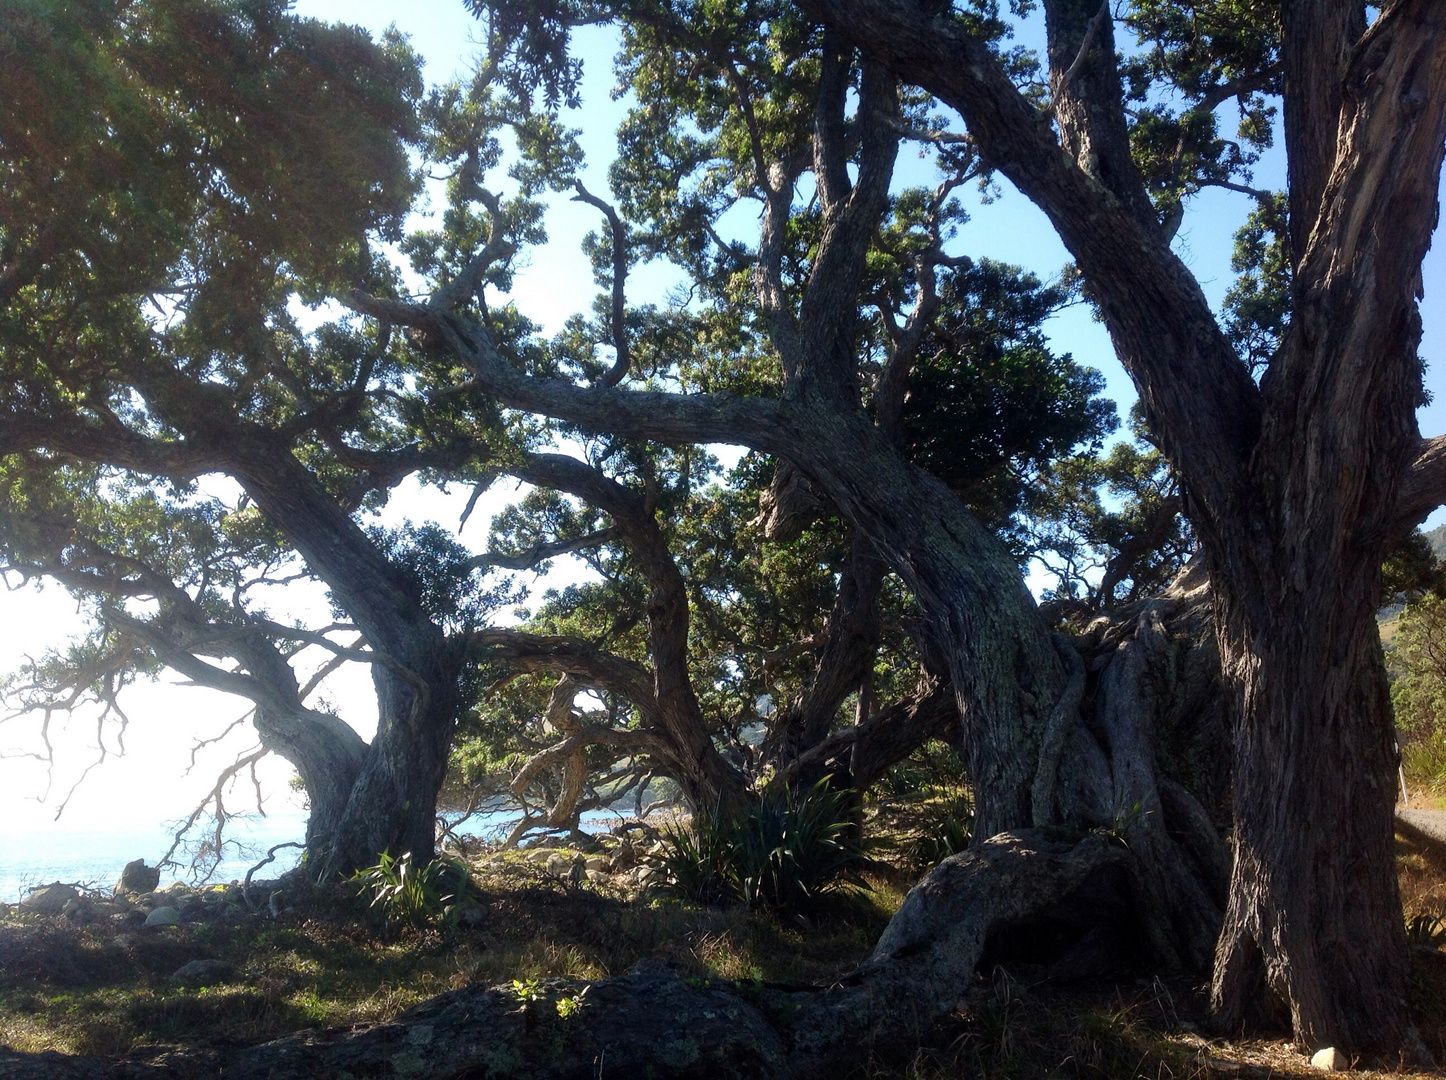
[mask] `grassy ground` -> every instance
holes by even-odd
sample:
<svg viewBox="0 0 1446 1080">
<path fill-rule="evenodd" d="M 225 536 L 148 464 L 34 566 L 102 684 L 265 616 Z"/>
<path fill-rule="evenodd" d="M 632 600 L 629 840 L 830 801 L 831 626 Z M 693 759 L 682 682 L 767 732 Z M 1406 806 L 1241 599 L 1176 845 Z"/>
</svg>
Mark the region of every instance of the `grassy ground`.
<svg viewBox="0 0 1446 1080">
<path fill-rule="evenodd" d="M 621 973 L 643 958 L 661 958 L 686 975 L 804 984 L 826 983 L 861 960 L 901 898 L 910 873 L 879 861 L 869 879 L 872 892 L 835 902 L 808 925 L 739 910 L 711 910 L 605 883 L 567 884 L 524 855 L 474 860 L 482 908 L 476 925 L 463 929 L 398 929 L 368 921 L 339 894 L 314 910 L 255 915 L 218 907 L 226 915 L 163 929 L 138 930 L 132 918 L 86 924 L 10 911 L 0 922 L 0 1041 L 16 1048 L 153 1057 L 172 1046 L 258 1042 L 304 1028 L 374 1022 L 441 991 L 474 982 L 491 984 L 561 975 L 595 978 Z M 1203 1036 L 1206 1001 L 1200 980 L 1130 975 L 1096 983 L 1059 986 L 1042 981 L 1042 970 L 1018 968 L 981 973 L 950 1018 L 908 1047 L 891 1047 L 888 1054 L 861 1052 L 859 1076 L 921 1079 L 1063 1077 L 1108 1080 L 1316 1075 L 1303 1057 L 1281 1040 L 1224 1042 Z M 1430 1049 L 1446 1062 L 1446 954 L 1418 948 L 1412 985 L 1419 1028 Z M 1446 912 L 1446 856 L 1402 843 L 1400 880 L 1408 915 Z M 201 958 L 230 961 L 235 974 L 213 987 L 184 989 L 169 977 L 182 964 Z M 907 843 L 882 853 L 900 861 Z"/>
</svg>

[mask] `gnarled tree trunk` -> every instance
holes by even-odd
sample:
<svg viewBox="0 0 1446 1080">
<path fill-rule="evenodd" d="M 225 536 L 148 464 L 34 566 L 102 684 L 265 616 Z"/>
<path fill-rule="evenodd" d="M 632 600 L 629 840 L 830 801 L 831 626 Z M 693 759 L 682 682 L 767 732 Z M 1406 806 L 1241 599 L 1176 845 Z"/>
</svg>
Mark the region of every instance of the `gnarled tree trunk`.
<svg viewBox="0 0 1446 1080">
<path fill-rule="evenodd" d="M 410 853 L 418 863 L 429 861 L 434 853 L 436 800 L 444 778 L 450 742 L 461 709 L 460 680 L 466 643 L 449 640 L 423 609 L 416 583 L 383 556 L 333 496 L 283 448 L 255 436 L 237 432 L 236 474 L 259 508 L 280 528 L 356 623 L 368 645 L 378 706 L 378 730 L 363 754 L 341 811 L 327 830 L 308 828 L 306 873 L 317 880 L 373 863 L 380 852 Z"/>
</svg>

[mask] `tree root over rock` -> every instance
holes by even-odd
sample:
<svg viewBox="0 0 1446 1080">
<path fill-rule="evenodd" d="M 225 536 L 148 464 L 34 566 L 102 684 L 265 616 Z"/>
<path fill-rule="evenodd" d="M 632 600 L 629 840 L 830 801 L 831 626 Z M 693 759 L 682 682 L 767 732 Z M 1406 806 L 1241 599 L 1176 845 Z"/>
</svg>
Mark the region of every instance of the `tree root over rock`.
<svg viewBox="0 0 1446 1080">
<path fill-rule="evenodd" d="M 1133 856 L 1117 841 L 1097 833 L 1072 841 L 1053 839 L 1040 829 L 1001 835 L 941 863 L 914 888 L 867 961 L 832 987 L 804 990 L 681 978 L 661 965 L 644 963 L 627 974 L 596 982 L 556 978 L 526 987 L 467 988 L 440 996 L 375 1027 L 302 1033 L 250 1048 L 181 1050 L 148 1062 L 0 1051 L 0 1080 L 200 1080 L 308 1080 L 321 1077 L 472 1078 L 495 1080 L 575 1080 L 620 1077 L 814 1080 L 856 1067 L 869 1053 L 885 1058 L 913 1046 L 918 1035 L 953 1008 L 968 987 L 978 961 L 997 936 L 1069 907 L 1071 898 L 1124 868 Z"/>
</svg>

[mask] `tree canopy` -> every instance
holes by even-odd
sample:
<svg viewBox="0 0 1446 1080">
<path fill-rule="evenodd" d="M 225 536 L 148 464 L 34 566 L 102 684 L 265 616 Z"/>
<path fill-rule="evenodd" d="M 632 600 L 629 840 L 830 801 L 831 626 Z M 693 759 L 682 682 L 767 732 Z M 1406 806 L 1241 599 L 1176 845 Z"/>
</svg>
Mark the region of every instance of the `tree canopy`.
<svg viewBox="0 0 1446 1080">
<path fill-rule="evenodd" d="M 1395 0 L 1368 22 L 1365 4 L 1129 3 L 1119 13 L 1078 0 L 1045 0 L 1046 55 L 1010 46 L 1011 23 L 1034 5 L 866 0 L 474 3 L 482 49 L 470 79 L 424 92 L 405 42 L 295 18 L 278 2 L 1 7 L 0 427 L 6 565 L 59 579 L 91 599 L 96 635 L 32 674 L 28 703 L 46 708 L 160 662 L 254 700 L 262 742 L 294 760 L 312 797 L 308 870 L 345 872 L 385 850 L 431 851 L 435 801 L 458 723 L 474 724 L 499 756 L 526 750 L 513 792 L 543 788 L 542 825 L 571 826 L 591 776 L 612 770 L 611 795 L 653 770 L 676 781 L 692 806 L 742 814 L 766 784 L 834 776 L 860 787 L 922 739 L 946 733 L 959 746 L 976 802 L 975 856 L 982 880 L 1009 880 L 1015 860 L 1046 849 L 1067 888 L 1126 860 L 1094 834 L 1069 849 L 984 846 L 1009 829 L 1126 830 L 1129 903 L 1159 964 L 1214 966 L 1221 1023 L 1237 1027 L 1270 983 L 1304 1042 L 1389 1050 L 1405 1039 L 1405 950 L 1391 856 L 1391 717 L 1375 624 L 1383 558 L 1441 498 L 1443 445 L 1418 436 L 1420 263 L 1433 232 L 1446 120 L 1446 14 L 1426 0 Z M 800 1014 L 815 1033 L 902 1022 L 884 1003 L 974 964 L 950 913 L 971 888 L 916 891 L 858 992 Z M 592 311 L 547 338 L 507 301 L 516 265 L 545 238 L 541 195 L 567 191 L 600 215 L 587 249 L 601 290 Z M 1051 283 L 962 250 L 958 193 L 999 173 L 1045 212 L 1075 261 Z M 473 554 L 440 528 L 370 529 L 364 515 L 411 475 L 481 491 L 503 474 L 537 489 L 495 525 L 492 552 Z M 586 188 L 564 112 L 582 85 L 571 32 L 604 22 L 619 33 L 618 84 L 630 97 L 606 194 Z M 1039 324 L 1078 295 L 1098 312 L 1140 394 L 1139 444 L 1098 457 L 1114 420 L 1096 375 L 1049 349 Z M 1189 198 L 1213 185 L 1255 201 L 1224 310 L 1216 311 L 1171 244 Z M 291 661 L 303 645 L 371 665 L 381 722 L 369 745 L 309 697 Z M 482 572 L 584 551 L 599 581 L 549 599 L 520 627 L 494 624 L 511 593 Z M 1234 870 L 1215 831 L 1209 786 L 1149 733 L 1169 723 L 1180 746 L 1234 730 Z M 282 626 L 252 594 L 290 572 L 324 582 L 336 612 L 328 626 Z M 686 287 L 663 305 L 630 299 L 629 274 L 650 258 L 675 265 Z M 404 233 L 422 184 L 409 155 L 445 179 L 446 208 L 436 228 Z M 1273 138 L 1276 101 L 1290 169 L 1286 192 L 1255 190 L 1250 168 Z M 1021 581 L 1021 559 L 1056 567 L 1055 605 L 1042 611 Z M 934 186 L 906 187 L 895 168 L 905 149 L 937 166 Z M 1128 614 L 1062 635 L 1057 615 L 1124 604 Z M 745 446 L 741 465 L 721 476 L 707 446 Z M 228 503 L 196 485 L 218 473 L 240 490 Z M 838 1039 L 819 1033 L 807 1060 L 821 1069 Z M 1194 570 L 1157 598 L 1194 541 Z M 298 304 L 333 312 L 309 330 Z M 1217 660 L 1201 694 L 1183 682 Z M 584 688 L 602 705 L 575 716 Z"/>
</svg>

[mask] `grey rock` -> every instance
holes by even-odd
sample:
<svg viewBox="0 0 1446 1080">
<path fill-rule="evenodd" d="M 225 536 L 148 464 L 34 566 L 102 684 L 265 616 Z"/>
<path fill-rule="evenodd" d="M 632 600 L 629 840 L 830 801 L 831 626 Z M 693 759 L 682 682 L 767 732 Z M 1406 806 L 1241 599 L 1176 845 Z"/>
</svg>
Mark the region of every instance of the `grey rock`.
<svg viewBox="0 0 1446 1080">
<path fill-rule="evenodd" d="M 136 859 L 126 864 L 114 890 L 117 893 L 143 894 L 152 892 L 159 886 L 160 868 L 147 866 L 144 859 Z"/>
<path fill-rule="evenodd" d="M 146 914 L 138 910 L 133 909 L 117 913 L 110 916 L 110 921 L 122 930 L 132 930 L 140 928 L 145 924 Z"/>
<path fill-rule="evenodd" d="M 19 902 L 23 911 L 44 915 L 61 914 L 68 901 L 79 901 L 79 893 L 71 886 L 57 883 L 34 890 Z"/>
<path fill-rule="evenodd" d="M 62 909 L 62 914 L 72 922 L 83 925 L 96 921 L 97 914 L 91 904 L 84 899 L 68 900 Z"/>
<path fill-rule="evenodd" d="M 182 921 L 182 914 L 179 908 L 171 906 L 163 906 L 154 908 L 147 916 L 143 924 L 143 928 L 150 928 L 179 925 Z"/>
<path fill-rule="evenodd" d="M 229 980 L 234 974 L 234 966 L 227 961 L 214 959 L 203 959 L 189 962 L 173 973 L 170 979 L 184 986 L 193 987 L 209 986 Z"/>
<path fill-rule="evenodd" d="M 478 928 L 486 924 L 488 914 L 486 907 L 478 902 L 468 900 L 457 904 L 452 913 L 455 922 L 458 927 L 465 929 Z"/>
</svg>

